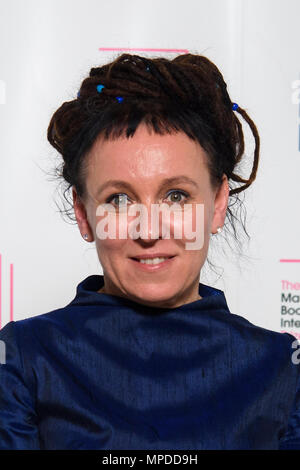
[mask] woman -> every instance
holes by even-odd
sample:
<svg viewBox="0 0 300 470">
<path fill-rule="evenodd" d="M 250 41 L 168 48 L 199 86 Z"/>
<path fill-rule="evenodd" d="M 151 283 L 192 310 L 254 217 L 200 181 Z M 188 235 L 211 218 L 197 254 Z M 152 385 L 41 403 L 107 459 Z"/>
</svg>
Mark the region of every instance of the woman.
<svg viewBox="0 0 300 470">
<path fill-rule="evenodd" d="M 73 206 L 80 233 L 86 241 L 95 243 L 104 275 L 92 275 L 80 282 L 74 299 L 65 307 L 37 316 L 9 323 L 0 331 L 0 339 L 6 343 L 6 363 L 1 365 L 0 449 L 269 449 L 300 448 L 298 368 L 292 354 L 295 350 L 295 337 L 255 326 L 244 318 L 230 313 L 223 292 L 200 282 L 200 273 L 206 259 L 211 236 L 220 232 L 227 216 L 233 227 L 235 217 L 228 200 L 245 189 L 255 180 L 259 156 L 259 138 L 255 125 L 245 111 L 230 99 L 222 75 L 214 64 L 203 56 L 188 54 L 170 60 L 163 58 L 150 59 L 136 55 L 122 54 L 111 63 L 91 70 L 89 77 L 84 80 L 76 99 L 64 103 L 54 114 L 48 127 L 48 139 L 63 157 L 61 176 L 72 190 Z M 255 139 L 254 164 L 248 180 L 234 172 L 245 151 L 242 126 L 237 113 L 249 124 Z M 169 220 L 160 213 L 156 232 L 152 208 L 165 207 Z M 189 227 L 199 243 L 191 248 Z M 143 218 L 136 219 L 135 207 L 140 207 Z M 174 237 L 177 228 L 182 228 L 182 236 Z"/>
</svg>

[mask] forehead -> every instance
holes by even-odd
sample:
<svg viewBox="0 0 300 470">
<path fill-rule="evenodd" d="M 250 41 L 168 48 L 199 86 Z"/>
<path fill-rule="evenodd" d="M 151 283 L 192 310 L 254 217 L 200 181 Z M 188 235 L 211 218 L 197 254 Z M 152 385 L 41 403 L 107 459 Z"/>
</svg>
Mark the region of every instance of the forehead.
<svg viewBox="0 0 300 470">
<path fill-rule="evenodd" d="M 169 176 L 178 172 L 182 173 L 194 174 L 203 169 L 205 165 L 206 155 L 198 142 L 191 139 L 183 132 L 161 135 L 149 131 L 145 125 L 140 125 L 133 136 L 128 138 L 123 137 L 113 140 L 105 140 L 101 137 L 98 138 L 88 155 L 88 177 L 91 179 L 95 178 L 103 180 L 108 177 L 147 178 L 157 178 L 160 176 Z"/>
</svg>

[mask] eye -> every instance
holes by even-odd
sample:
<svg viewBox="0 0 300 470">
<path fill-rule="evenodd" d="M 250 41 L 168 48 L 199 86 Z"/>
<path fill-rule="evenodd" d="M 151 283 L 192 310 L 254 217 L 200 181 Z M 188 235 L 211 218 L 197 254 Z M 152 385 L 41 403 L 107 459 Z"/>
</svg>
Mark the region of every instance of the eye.
<svg viewBox="0 0 300 470">
<path fill-rule="evenodd" d="M 173 200 L 170 201 L 173 203 L 181 203 L 182 201 L 182 196 L 184 196 L 187 200 L 189 196 L 186 192 L 179 190 L 174 190 L 170 192 L 168 197 L 172 196 L 176 196 L 175 197 Z"/>
<path fill-rule="evenodd" d="M 119 194 L 114 194 L 107 198 L 106 203 L 114 202 L 116 200 L 120 202 L 115 204 L 118 207 L 122 206 L 127 205 L 126 202 L 127 195 L 124 193 L 117 193 Z"/>
</svg>

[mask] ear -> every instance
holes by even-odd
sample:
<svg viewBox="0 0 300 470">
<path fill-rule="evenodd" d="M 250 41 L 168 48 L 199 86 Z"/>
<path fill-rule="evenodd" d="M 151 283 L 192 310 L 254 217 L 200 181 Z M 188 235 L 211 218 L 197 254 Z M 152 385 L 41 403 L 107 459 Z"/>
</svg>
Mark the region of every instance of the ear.
<svg viewBox="0 0 300 470">
<path fill-rule="evenodd" d="M 227 209 L 228 205 L 229 193 L 229 185 L 227 176 L 223 173 L 222 182 L 217 191 L 215 196 L 214 207 L 214 213 L 212 221 L 211 230 L 213 234 L 217 233 L 217 229 L 220 227 L 222 228 L 224 224 Z"/>
<path fill-rule="evenodd" d="M 87 241 L 94 241 L 94 239 L 93 234 L 88 221 L 87 218 L 87 213 L 84 204 L 78 195 L 76 190 L 74 186 L 72 188 L 73 203 L 76 220 L 82 237 L 86 234 L 88 235 Z"/>
</svg>

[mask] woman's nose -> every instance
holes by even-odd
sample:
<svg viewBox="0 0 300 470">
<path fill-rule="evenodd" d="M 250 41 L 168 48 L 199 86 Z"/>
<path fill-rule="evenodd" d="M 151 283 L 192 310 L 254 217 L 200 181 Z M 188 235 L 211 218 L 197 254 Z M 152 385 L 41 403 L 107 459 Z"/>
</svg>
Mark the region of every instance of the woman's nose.
<svg viewBox="0 0 300 470">
<path fill-rule="evenodd" d="M 171 206 L 166 203 L 150 203 L 138 205 L 138 217 L 139 221 L 136 221 L 134 225 L 139 233 L 134 237 L 146 240 L 167 239 L 173 238 L 175 226 L 177 234 L 175 238 L 180 238 L 182 233 L 182 207 L 178 204 L 174 204 Z"/>
<path fill-rule="evenodd" d="M 131 227 L 129 227 L 130 232 L 130 236 L 135 235 L 130 238 L 138 238 L 151 241 L 157 239 L 162 238 L 164 230 L 164 226 L 163 219 L 160 209 L 161 205 L 154 203 L 149 203 L 145 204 L 136 204 L 132 211 L 137 214 L 137 216 L 134 221 Z M 133 212 L 128 215 L 134 215 Z"/>
</svg>

